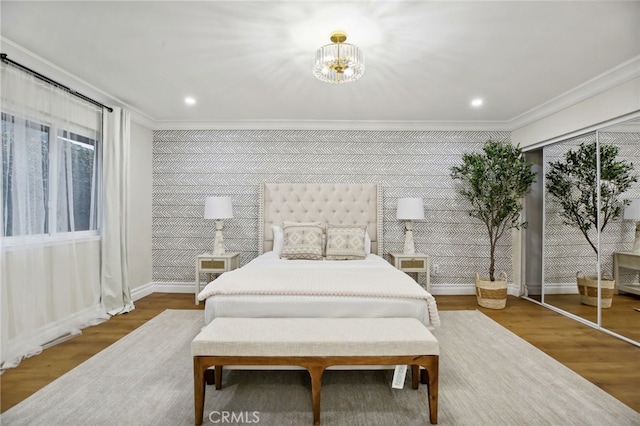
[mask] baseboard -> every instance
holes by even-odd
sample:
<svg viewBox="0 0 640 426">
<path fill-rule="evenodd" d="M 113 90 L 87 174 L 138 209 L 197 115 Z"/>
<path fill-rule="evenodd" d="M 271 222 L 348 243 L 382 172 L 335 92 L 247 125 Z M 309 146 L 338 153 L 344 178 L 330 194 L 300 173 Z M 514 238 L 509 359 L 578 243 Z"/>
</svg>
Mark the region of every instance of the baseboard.
<svg viewBox="0 0 640 426">
<path fill-rule="evenodd" d="M 520 287 L 515 285 L 508 285 L 507 292 L 508 296 L 509 295 L 520 297 L 522 293 Z"/>
<path fill-rule="evenodd" d="M 579 293 L 576 282 L 566 283 L 550 284 L 546 283 L 544 286 L 544 294 L 577 294 Z"/>
<path fill-rule="evenodd" d="M 131 297 L 134 302 L 138 300 L 155 292 L 155 287 L 153 281 L 148 283 L 131 289 Z"/>
<path fill-rule="evenodd" d="M 133 301 L 138 300 L 153 293 L 194 293 L 195 285 L 193 282 L 149 282 L 149 283 L 135 288 L 131 290 L 131 294 Z"/>
<path fill-rule="evenodd" d="M 153 293 L 194 293 L 195 285 L 193 282 L 151 282 L 147 284 L 136 288 L 132 290 L 132 298 L 134 301 Z M 438 284 L 436 287 L 432 286 L 430 291 L 432 295 L 475 295 L 475 287 L 472 285 L 468 287 L 460 287 L 459 285 L 447 284 Z M 507 291 L 508 295 L 516 296 L 520 297 L 520 287 L 509 283 Z"/>
<path fill-rule="evenodd" d="M 195 290 L 195 282 L 153 282 L 154 292 L 163 293 L 189 293 L 193 294 Z"/>
<path fill-rule="evenodd" d="M 475 295 L 475 287 L 469 288 L 466 287 L 462 288 L 458 286 L 443 284 L 438 284 L 438 287 L 431 286 L 430 293 L 435 296 L 438 295 Z"/>
<path fill-rule="evenodd" d="M 438 295 L 475 295 L 475 285 L 471 285 L 466 287 L 460 287 L 459 285 L 447 284 L 440 284 L 440 283 L 436 286 L 431 286 L 430 293 L 435 296 Z M 519 286 L 512 284 L 508 284 L 507 290 L 507 294 L 510 295 L 520 297 L 520 290 Z"/>
</svg>

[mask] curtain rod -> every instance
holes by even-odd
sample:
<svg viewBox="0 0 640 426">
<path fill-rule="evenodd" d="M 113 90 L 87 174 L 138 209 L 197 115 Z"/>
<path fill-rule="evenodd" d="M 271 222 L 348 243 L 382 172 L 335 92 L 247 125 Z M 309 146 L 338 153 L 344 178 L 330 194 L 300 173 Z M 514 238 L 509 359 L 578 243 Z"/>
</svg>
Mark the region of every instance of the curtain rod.
<svg viewBox="0 0 640 426">
<path fill-rule="evenodd" d="M 45 82 L 64 90 L 69 93 L 86 101 L 109 111 L 109 112 L 113 112 L 113 108 L 109 107 L 74 90 L 64 85 L 41 74 L 31 69 L 8 58 L 6 53 L 0 53 L 0 60 L 5 63 L 13 65 Z"/>
</svg>

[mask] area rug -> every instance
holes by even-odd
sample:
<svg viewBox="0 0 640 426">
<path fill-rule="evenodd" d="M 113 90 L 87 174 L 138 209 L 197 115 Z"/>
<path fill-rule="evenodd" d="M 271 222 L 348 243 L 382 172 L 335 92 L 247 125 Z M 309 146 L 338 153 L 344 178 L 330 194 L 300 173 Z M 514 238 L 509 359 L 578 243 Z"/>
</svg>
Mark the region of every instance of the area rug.
<svg viewBox="0 0 640 426">
<path fill-rule="evenodd" d="M 441 345 L 438 425 L 640 425 L 640 414 L 617 400 L 478 311 L 442 311 L 442 326 L 433 331 Z M 192 425 L 194 421 L 191 341 L 203 324 L 203 311 L 167 310 L 0 416 L 0 424 L 8 425 Z M 312 425 L 310 385 L 307 371 L 260 371 L 234 370 L 225 372 L 222 390 L 215 391 L 211 385 L 207 387 L 204 424 Z M 372 371 L 327 371 L 322 380 L 321 425 L 429 425 L 426 386 L 414 391 L 410 387 L 408 376 L 404 389 L 391 389 L 392 372 L 385 370 Z"/>
</svg>

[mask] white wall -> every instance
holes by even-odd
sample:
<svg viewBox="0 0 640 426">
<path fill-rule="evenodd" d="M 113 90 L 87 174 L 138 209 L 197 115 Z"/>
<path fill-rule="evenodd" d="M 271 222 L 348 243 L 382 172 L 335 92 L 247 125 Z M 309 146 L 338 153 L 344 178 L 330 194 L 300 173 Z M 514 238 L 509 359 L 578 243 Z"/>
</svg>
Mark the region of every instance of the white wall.
<svg viewBox="0 0 640 426">
<path fill-rule="evenodd" d="M 536 121 L 532 123 L 512 131 L 511 140 L 523 148 L 602 123 L 640 110 L 640 76 L 576 104 L 561 111 Z"/>
<path fill-rule="evenodd" d="M 129 221 L 128 258 L 129 272 L 128 276 L 131 289 L 145 285 L 151 282 L 152 278 L 152 149 L 153 135 L 152 131 L 132 121 L 131 126 L 130 165 L 129 210 L 128 209 Z"/>
</svg>

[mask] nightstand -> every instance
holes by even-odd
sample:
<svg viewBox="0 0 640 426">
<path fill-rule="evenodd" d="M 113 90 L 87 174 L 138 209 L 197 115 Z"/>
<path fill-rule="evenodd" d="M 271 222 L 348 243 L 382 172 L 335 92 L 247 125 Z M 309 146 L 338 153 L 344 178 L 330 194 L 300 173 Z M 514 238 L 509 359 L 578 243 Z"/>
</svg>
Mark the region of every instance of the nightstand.
<svg viewBox="0 0 640 426">
<path fill-rule="evenodd" d="M 395 268 L 408 273 L 414 273 L 418 274 L 422 272 L 426 274 L 426 290 L 430 292 L 430 259 L 428 255 L 420 253 L 409 254 L 399 253 L 388 253 L 388 260 Z"/>
<path fill-rule="evenodd" d="M 636 271 L 640 271 L 640 254 L 632 252 L 614 252 L 613 254 L 614 260 L 613 265 L 613 271 L 616 293 L 619 291 L 640 295 L 640 283 L 622 283 L 620 277 L 620 268 Z"/>
<path fill-rule="evenodd" d="M 222 255 L 214 255 L 207 252 L 197 256 L 196 263 L 195 299 L 195 304 L 199 305 L 198 295 L 201 289 L 200 286 L 200 273 L 217 274 L 221 274 L 238 268 L 239 264 L 239 253 L 236 252 L 226 253 Z"/>
</svg>

